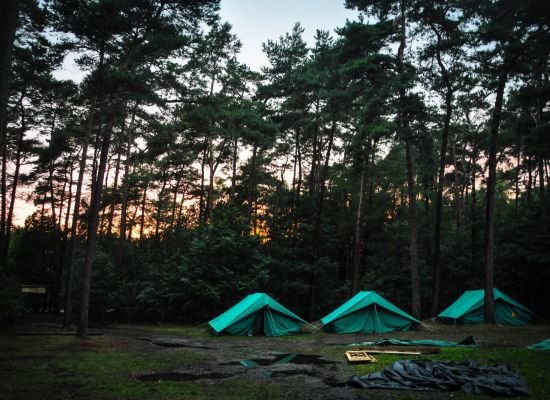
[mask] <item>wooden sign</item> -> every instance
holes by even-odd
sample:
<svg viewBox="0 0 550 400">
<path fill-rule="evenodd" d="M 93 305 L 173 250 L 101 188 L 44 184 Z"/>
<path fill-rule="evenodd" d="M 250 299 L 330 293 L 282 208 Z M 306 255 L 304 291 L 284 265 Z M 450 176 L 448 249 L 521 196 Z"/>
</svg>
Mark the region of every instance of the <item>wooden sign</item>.
<svg viewBox="0 0 550 400">
<path fill-rule="evenodd" d="M 22 293 L 28 293 L 45 294 L 46 292 L 46 287 L 22 287 Z"/>
</svg>

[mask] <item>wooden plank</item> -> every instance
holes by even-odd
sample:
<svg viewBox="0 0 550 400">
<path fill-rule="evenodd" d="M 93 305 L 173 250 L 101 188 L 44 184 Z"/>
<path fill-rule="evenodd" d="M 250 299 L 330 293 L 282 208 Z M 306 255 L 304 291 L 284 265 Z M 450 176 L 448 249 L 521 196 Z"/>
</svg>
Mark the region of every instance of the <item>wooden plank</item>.
<svg viewBox="0 0 550 400">
<path fill-rule="evenodd" d="M 370 346 L 366 347 L 361 347 L 361 349 L 370 353 L 373 353 L 379 350 L 381 355 L 383 352 L 392 351 L 397 352 L 400 354 L 404 354 L 408 353 L 415 354 L 437 354 L 441 352 L 441 348 L 435 347 L 415 347 L 417 346 L 412 347 L 394 346 Z M 390 352 L 386 354 L 391 354 Z"/>
<path fill-rule="evenodd" d="M 387 354 L 406 355 L 420 355 L 424 353 L 417 351 L 407 351 L 405 350 L 401 351 L 397 350 L 368 350 L 367 349 L 368 353 L 375 354 Z"/>
<path fill-rule="evenodd" d="M 367 351 L 346 351 L 345 354 L 348 361 L 348 362 L 353 363 L 370 363 L 377 362 L 377 360 L 366 352 Z"/>
</svg>

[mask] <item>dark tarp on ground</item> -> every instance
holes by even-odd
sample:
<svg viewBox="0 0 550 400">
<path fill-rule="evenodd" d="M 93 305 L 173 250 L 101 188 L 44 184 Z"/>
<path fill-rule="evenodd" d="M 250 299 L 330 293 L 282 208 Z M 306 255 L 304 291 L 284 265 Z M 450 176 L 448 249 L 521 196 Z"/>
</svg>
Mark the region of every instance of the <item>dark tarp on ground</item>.
<svg viewBox="0 0 550 400">
<path fill-rule="evenodd" d="M 473 336 L 469 336 L 459 342 L 454 342 L 439 340 L 433 340 L 425 339 L 417 340 L 395 339 L 383 339 L 376 341 L 368 341 L 357 343 L 350 344 L 349 346 L 419 346 L 442 347 L 478 347 Z"/>
<path fill-rule="evenodd" d="M 363 376 L 355 376 L 350 379 L 349 384 L 359 388 L 412 390 L 425 391 L 457 391 L 461 390 L 467 393 L 507 396 L 530 395 L 528 389 L 526 381 L 519 375 L 514 372 L 506 365 L 482 366 L 473 361 L 468 361 L 463 363 L 449 362 L 435 362 L 420 360 L 406 360 L 397 362 L 382 371 Z"/>
<path fill-rule="evenodd" d="M 528 349 L 533 350 L 550 350 L 550 339 L 547 339 L 543 341 L 529 346 L 528 345 Z"/>
</svg>

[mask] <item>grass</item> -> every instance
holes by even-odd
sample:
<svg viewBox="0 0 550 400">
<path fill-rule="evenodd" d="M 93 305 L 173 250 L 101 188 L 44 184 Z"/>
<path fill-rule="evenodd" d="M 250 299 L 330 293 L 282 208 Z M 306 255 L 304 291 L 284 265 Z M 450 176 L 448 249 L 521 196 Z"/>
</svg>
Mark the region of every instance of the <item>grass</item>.
<svg viewBox="0 0 550 400">
<path fill-rule="evenodd" d="M 322 390 L 317 383 L 302 384 L 302 378 L 297 376 L 295 381 L 282 379 L 255 379 L 245 375 L 240 375 L 220 381 L 157 381 L 141 382 L 134 378 L 139 372 L 199 369 L 207 360 L 207 352 L 195 349 L 158 348 L 131 337 L 118 337 L 106 335 L 83 340 L 70 336 L 0 336 L 0 398 L 33 400 L 38 399 L 77 399 L 81 400 L 142 399 L 160 400 L 181 399 L 275 399 L 292 398 L 289 394 L 299 389 L 301 398 L 315 398 L 315 393 Z M 444 348 L 440 354 L 413 356 L 408 358 L 457 361 L 475 360 L 481 364 L 507 363 L 527 380 L 534 399 L 550 399 L 550 354 L 546 351 L 531 351 L 520 345 L 512 346 L 492 345 L 478 348 Z M 327 359 L 343 361 L 345 351 L 351 348 L 344 346 L 328 346 L 324 344 L 324 333 L 278 338 L 240 338 L 225 336 L 211 339 L 210 345 L 219 343 L 221 347 L 216 351 L 225 351 L 222 345 L 231 349 L 231 343 L 250 344 L 250 349 L 243 348 L 244 352 L 273 350 L 274 344 L 279 349 L 296 349 L 304 353 L 321 355 Z M 469 395 L 464 393 L 442 393 L 428 394 L 420 392 L 353 391 L 360 398 L 384 399 L 390 397 L 396 399 L 486 399 L 486 397 Z M 378 354 L 376 364 L 348 365 L 343 362 L 336 373 L 338 379 L 345 380 L 354 375 L 362 375 L 379 370 L 404 357 L 397 355 Z M 154 333 L 185 337 L 208 337 L 205 333 L 194 328 L 171 325 L 154 326 L 127 326 Z"/>
<path fill-rule="evenodd" d="M 205 357 L 199 353 L 183 350 L 146 353 L 122 346 L 108 337 L 99 337 L 84 341 L 70 336 L 10 338 L 10 343 L 2 342 L 0 346 L 0 392 L 8 399 L 106 399 L 201 399 L 205 398 L 236 399 L 266 399 L 275 397 L 278 391 L 275 387 L 235 381 L 220 386 L 194 382 L 163 381 L 159 382 L 141 382 L 133 378 L 135 374 L 145 371 L 160 371 L 177 369 L 201 360 Z"/>
<path fill-rule="evenodd" d="M 123 329 L 126 327 L 133 329 L 138 329 L 155 334 L 168 335 L 178 337 L 205 337 L 209 336 L 208 326 L 204 325 L 196 326 L 185 326 L 173 324 L 168 324 L 161 323 L 153 325 L 113 325 L 115 327 Z"/>
<path fill-rule="evenodd" d="M 533 351 L 522 348 L 487 347 L 489 348 L 445 348 L 438 354 L 407 356 L 408 359 L 429 359 L 433 361 L 450 361 L 461 362 L 469 360 L 474 360 L 480 364 L 488 365 L 499 364 L 507 364 L 526 379 L 532 395 L 531 399 L 546 399 L 550 398 L 550 358 L 548 352 L 542 351 Z M 362 375 L 378 371 L 403 358 L 404 356 L 383 354 L 374 355 L 378 362 L 370 364 L 349 365 L 348 369 L 351 374 Z M 455 399 L 467 398 L 488 399 L 492 397 L 480 396 L 474 396 L 460 392 L 452 394 Z M 350 348 L 338 348 L 343 352 Z"/>
</svg>

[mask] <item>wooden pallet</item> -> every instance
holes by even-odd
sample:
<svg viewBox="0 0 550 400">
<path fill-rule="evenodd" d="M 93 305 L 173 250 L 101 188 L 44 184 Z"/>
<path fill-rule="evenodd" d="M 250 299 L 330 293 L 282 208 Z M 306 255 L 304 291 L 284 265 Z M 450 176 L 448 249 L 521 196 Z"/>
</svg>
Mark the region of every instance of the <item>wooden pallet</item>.
<svg viewBox="0 0 550 400">
<path fill-rule="evenodd" d="M 370 363 L 377 362 L 377 360 L 372 356 L 362 349 L 361 351 L 346 351 L 345 354 L 348 361 L 348 362 L 353 363 Z"/>
</svg>

